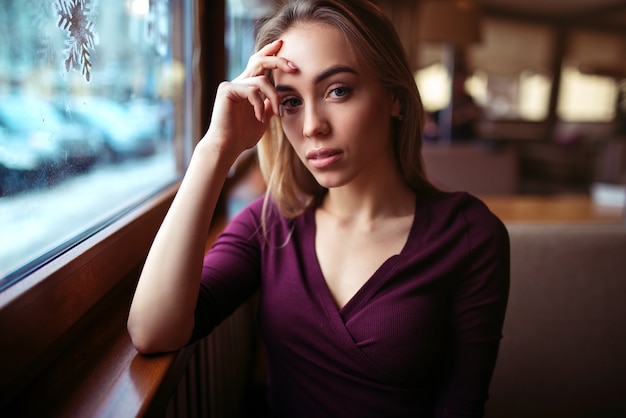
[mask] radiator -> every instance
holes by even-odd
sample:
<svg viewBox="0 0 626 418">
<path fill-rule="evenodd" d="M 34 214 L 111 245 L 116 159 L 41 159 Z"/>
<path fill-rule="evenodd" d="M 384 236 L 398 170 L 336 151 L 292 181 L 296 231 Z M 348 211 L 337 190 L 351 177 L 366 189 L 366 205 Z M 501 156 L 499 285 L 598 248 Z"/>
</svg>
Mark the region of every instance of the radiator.
<svg viewBox="0 0 626 418">
<path fill-rule="evenodd" d="M 247 391 L 253 378 L 258 357 L 259 343 L 256 325 L 256 316 L 257 298 L 255 297 L 242 306 L 231 316 L 212 332 L 210 336 L 197 343 L 188 365 L 169 402 L 165 414 L 165 418 L 241 418 L 243 414 L 247 399 Z"/>
</svg>

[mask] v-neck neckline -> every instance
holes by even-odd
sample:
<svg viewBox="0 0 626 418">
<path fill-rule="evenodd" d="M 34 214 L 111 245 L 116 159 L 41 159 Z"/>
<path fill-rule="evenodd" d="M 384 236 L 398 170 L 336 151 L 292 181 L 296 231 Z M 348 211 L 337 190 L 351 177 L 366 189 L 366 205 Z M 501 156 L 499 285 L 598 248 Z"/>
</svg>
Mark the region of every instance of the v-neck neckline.
<svg viewBox="0 0 626 418">
<path fill-rule="evenodd" d="M 416 195 L 413 218 L 408 236 L 400 252 L 391 256 L 384 261 L 342 307 L 338 306 L 333 297 L 324 275 L 317 255 L 315 241 L 316 241 L 317 225 L 315 219 L 315 214 L 316 208 L 311 208 L 305 212 L 305 222 L 309 224 L 311 233 L 305 237 L 306 258 L 310 260 L 315 260 L 311 264 L 312 269 L 311 274 L 312 285 L 317 289 L 317 296 L 329 315 L 338 314 L 342 321 L 346 320 L 357 311 L 364 301 L 367 301 L 383 283 L 385 279 L 395 268 L 397 264 L 397 259 L 402 257 L 409 249 L 415 241 L 418 230 L 418 225 L 419 219 L 418 210 L 420 203 Z"/>
</svg>

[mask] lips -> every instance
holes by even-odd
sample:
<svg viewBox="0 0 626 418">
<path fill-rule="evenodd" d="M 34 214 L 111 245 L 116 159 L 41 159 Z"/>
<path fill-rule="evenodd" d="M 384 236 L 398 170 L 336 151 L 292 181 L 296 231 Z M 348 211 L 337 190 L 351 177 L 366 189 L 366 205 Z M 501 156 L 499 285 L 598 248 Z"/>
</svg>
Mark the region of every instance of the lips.
<svg viewBox="0 0 626 418">
<path fill-rule="evenodd" d="M 306 153 L 306 157 L 312 166 L 316 168 L 324 168 L 329 166 L 341 158 L 342 151 L 336 149 L 322 148 L 318 148 L 310 151 Z"/>
</svg>

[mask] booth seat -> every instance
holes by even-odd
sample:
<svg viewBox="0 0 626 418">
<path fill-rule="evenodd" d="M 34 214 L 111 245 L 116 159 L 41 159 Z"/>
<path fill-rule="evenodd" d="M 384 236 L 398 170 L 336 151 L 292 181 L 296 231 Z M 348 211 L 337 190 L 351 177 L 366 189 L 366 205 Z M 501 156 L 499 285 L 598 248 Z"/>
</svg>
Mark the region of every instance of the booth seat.
<svg viewBox="0 0 626 418">
<path fill-rule="evenodd" d="M 571 225 L 513 224 L 508 226 L 511 242 L 511 283 L 509 303 L 503 331 L 503 338 L 487 405 L 487 418 L 541 418 L 626 417 L 626 225 Z"/>
</svg>

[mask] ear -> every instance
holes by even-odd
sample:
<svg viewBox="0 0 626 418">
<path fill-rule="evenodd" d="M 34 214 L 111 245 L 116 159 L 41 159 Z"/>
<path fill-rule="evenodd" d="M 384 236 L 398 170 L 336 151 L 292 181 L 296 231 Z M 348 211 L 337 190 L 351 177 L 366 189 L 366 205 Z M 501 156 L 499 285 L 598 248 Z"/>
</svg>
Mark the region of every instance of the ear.
<svg viewBox="0 0 626 418">
<path fill-rule="evenodd" d="M 391 115 L 394 118 L 401 118 L 402 116 L 402 112 L 401 103 L 398 97 L 394 94 L 392 98 Z"/>
</svg>

